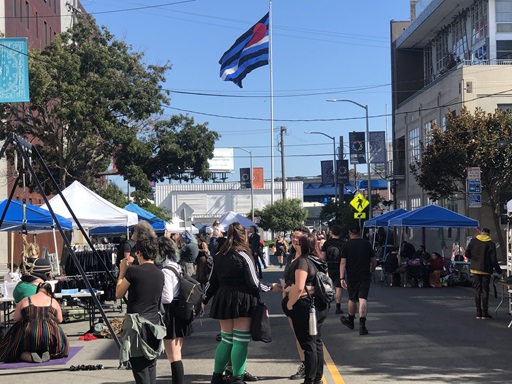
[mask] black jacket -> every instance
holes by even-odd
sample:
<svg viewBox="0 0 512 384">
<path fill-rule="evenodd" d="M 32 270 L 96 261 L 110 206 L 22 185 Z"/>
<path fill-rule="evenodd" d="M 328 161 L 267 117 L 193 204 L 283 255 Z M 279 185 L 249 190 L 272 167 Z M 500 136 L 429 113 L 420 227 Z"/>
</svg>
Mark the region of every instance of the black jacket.
<svg viewBox="0 0 512 384">
<path fill-rule="evenodd" d="M 497 260 L 496 247 L 494 243 L 488 235 L 478 235 L 471 240 L 466 251 L 466 256 L 470 261 L 470 268 L 473 273 L 493 274 L 493 268 L 498 273 L 502 272 Z"/>
</svg>

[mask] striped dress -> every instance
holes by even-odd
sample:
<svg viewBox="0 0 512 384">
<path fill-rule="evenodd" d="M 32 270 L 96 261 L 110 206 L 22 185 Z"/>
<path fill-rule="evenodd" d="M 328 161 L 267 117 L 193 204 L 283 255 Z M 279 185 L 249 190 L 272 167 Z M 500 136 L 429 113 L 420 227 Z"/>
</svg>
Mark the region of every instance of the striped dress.
<svg viewBox="0 0 512 384">
<path fill-rule="evenodd" d="M 20 356 L 22 352 L 36 352 L 40 354 L 48 350 L 52 359 L 60 358 L 68 356 L 69 350 L 69 343 L 65 333 L 58 324 L 57 320 L 57 310 L 52 306 L 51 301 L 49 306 L 42 307 L 33 305 L 28 297 L 29 305 L 21 310 L 22 319 L 14 324 L 9 330 L 4 339 L 0 340 L 0 361 L 8 363 L 20 361 Z"/>
</svg>

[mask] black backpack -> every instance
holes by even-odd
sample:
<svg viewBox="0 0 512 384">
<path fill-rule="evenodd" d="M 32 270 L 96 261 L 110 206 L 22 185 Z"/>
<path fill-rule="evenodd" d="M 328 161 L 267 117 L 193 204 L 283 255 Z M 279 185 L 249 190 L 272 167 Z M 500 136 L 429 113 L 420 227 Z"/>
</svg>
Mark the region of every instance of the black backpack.
<svg viewBox="0 0 512 384">
<path fill-rule="evenodd" d="M 314 259 L 308 257 L 308 261 L 312 262 L 316 270 L 315 278 L 314 282 L 315 290 L 315 298 L 319 301 L 325 304 L 329 304 L 335 300 L 335 287 L 333 282 L 331 278 L 324 272 L 319 270 Z"/>
<path fill-rule="evenodd" d="M 180 282 L 178 302 L 178 307 L 176 313 L 176 318 L 181 320 L 187 323 L 191 323 L 200 312 L 203 292 L 201 287 L 201 283 L 191 277 L 185 277 L 177 270 L 171 266 L 166 266 L 165 269 L 169 269 L 176 275 Z"/>
<path fill-rule="evenodd" d="M 341 261 L 341 249 L 338 245 L 332 244 L 333 245 L 329 245 L 325 252 L 326 256 L 326 260 L 328 264 L 335 263 L 340 263 Z"/>
</svg>

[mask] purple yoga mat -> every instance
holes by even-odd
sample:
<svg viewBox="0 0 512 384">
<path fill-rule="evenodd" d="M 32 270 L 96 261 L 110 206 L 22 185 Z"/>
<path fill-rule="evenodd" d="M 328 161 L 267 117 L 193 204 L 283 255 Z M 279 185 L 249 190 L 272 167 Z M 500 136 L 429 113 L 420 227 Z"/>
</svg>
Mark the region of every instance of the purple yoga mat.
<svg viewBox="0 0 512 384">
<path fill-rule="evenodd" d="M 47 366 L 60 365 L 64 365 L 68 363 L 84 346 L 74 346 L 69 348 L 69 355 L 65 358 L 56 359 L 52 359 L 47 362 L 43 363 L 29 363 L 25 362 L 7 363 L 0 363 L 0 370 L 9 369 L 32 368 Z"/>
</svg>

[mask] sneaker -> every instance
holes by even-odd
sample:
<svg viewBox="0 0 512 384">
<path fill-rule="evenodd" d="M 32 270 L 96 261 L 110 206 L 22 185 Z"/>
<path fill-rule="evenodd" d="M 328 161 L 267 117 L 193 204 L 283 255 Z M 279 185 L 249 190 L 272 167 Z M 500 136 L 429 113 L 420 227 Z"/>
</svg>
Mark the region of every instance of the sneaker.
<svg viewBox="0 0 512 384">
<path fill-rule="evenodd" d="M 353 319 L 351 322 L 350 319 L 348 317 L 342 316 L 340 318 L 340 322 L 344 325 L 348 327 L 350 329 L 354 329 L 354 323 Z"/>
<path fill-rule="evenodd" d="M 290 376 L 291 381 L 292 380 L 296 380 L 303 379 L 305 378 L 305 368 L 304 363 L 301 363 L 298 368 L 296 373 Z"/>
<path fill-rule="evenodd" d="M 335 314 L 343 314 L 343 310 L 340 308 L 336 308 Z"/>
<path fill-rule="evenodd" d="M 482 315 L 481 319 L 485 320 L 489 319 L 493 319 L 493 317 L 488 313 L 486 313 Z"/>
<path fill-rule="evenodd" d="M 361 335 L 365 335 L 369 334 L 369 333 L 366 327 L 364 326 L 366 325 L 360 324 L 359 330 L 359 334 Z"/>
</svg>

